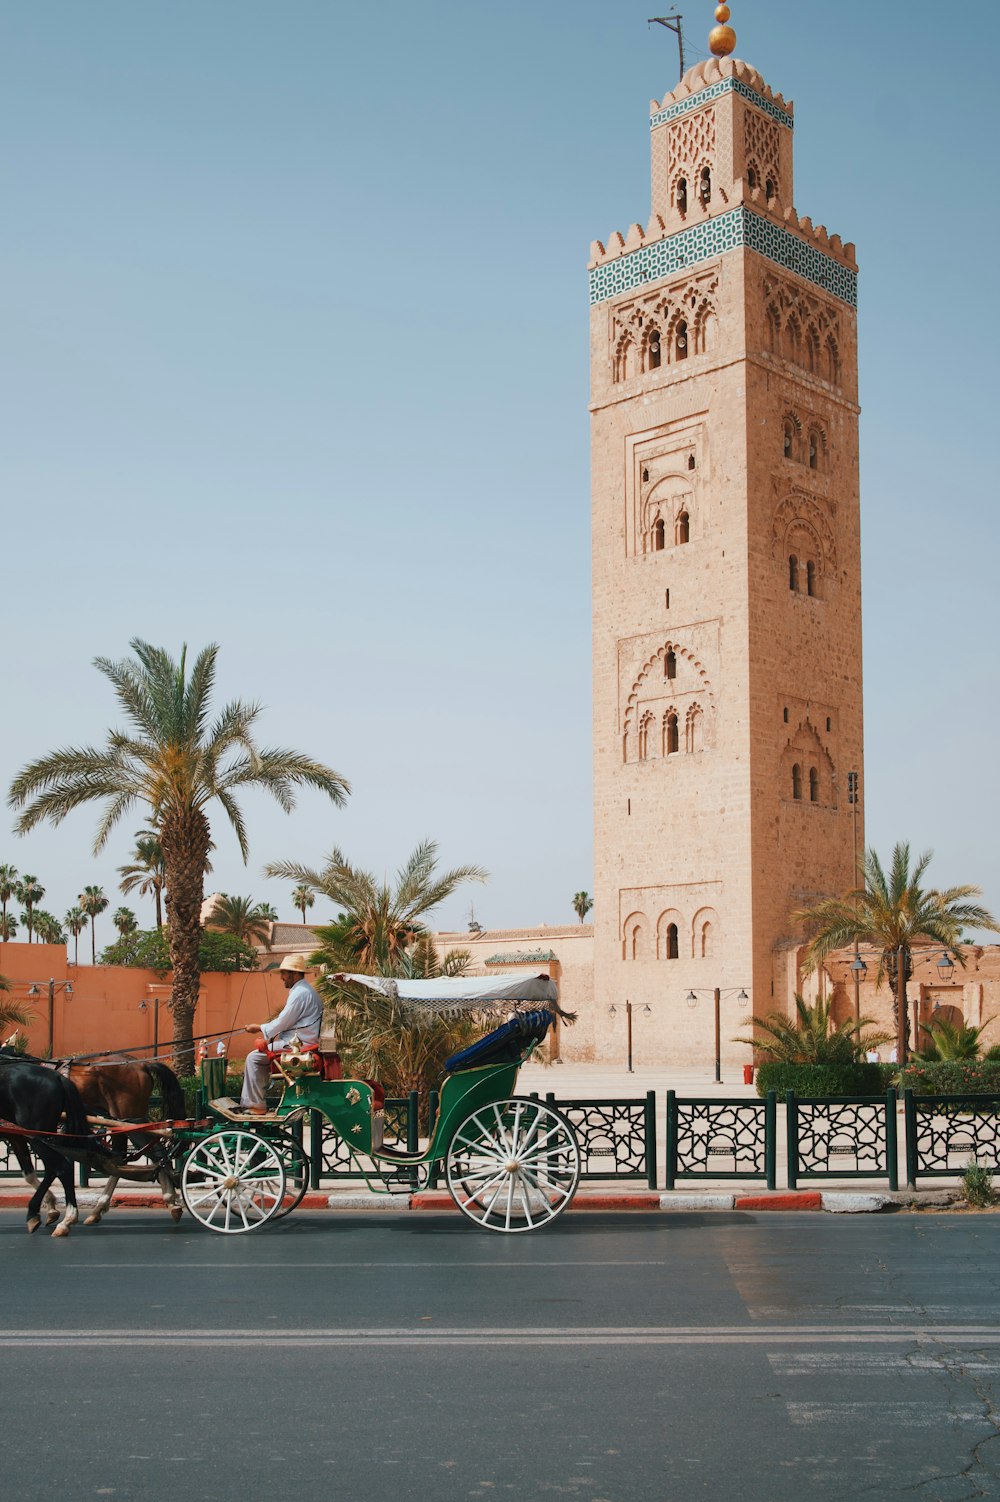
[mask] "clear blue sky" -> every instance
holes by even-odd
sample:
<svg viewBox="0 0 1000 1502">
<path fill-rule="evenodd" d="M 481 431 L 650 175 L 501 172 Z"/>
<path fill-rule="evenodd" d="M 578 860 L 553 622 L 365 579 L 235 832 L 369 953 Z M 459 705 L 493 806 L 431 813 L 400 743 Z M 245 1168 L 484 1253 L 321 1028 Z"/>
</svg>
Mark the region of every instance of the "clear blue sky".
<svg viewBox="0 0 1000 1502">
<path fill-rule="evenodd" d="M 318 861 L 333 842 L 374 870 L 393 869 L 422 835 L 438 837 L 445 862 L 482 862 L 493 880 L 453 901 L 441 919 L 464 926 L 470 900 L 488 927 L 572 920 L 570 896 L 592 882 L 586 257 L 590 240 L 649 216 L 647 102 L 676 83 L 676 44 L 639 6 L 578 1 L 348 5 L 334 0 L 0 0 L 0 176 L 5 228 L 0 247 L 4 665 L 0 781 L 54 745 L 99 740 L 116 715 L 92 657 L 123 655 L 134 634 L 171 648 L 221 642 L 221 692 L 263 701 L 262 739 L 308 750 L 350 777 L 355 793 L 342 813 L 310 794 L 292 817 L 250 799 L 251 867 L 219 826 L 214 887 L 270 899 L 291 918 L 287 887 L 261 879 L 267 859 Z M 883 850 L 900 836 L 936 849 L 936 881 L 978 881 L 1000 909 L 997 797 L 995 374 L 996 92 L 984 64 L 940 6 L 733 0 L 740 54 L 796 104 L 796 206 L 859 245 L 868 837 Z M 60 916 L 85 883 L 102 882 L 117 905 L 115 869 L 128 855 L 130 829 L 98 860 L 89 854 L 96 816 L 81 811 L 56 830 L 0 839 L 0 859 L 38 874 Z M 712 6 L 685 0 L 692 59 L 703 54 Z"/>
</svg>

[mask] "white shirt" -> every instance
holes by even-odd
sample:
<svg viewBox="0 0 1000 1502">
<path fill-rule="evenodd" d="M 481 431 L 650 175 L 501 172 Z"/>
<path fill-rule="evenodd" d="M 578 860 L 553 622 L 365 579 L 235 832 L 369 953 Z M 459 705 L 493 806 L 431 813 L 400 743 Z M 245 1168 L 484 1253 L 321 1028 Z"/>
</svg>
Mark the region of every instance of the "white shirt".
<svg viewBox="0 0 1000 1502">
<path fill-rule="evenodd" d="M 284 1006 L 276 1018 L 262 1025 L 261 1032 L 268 1041 L 283 1046 L 287 1044 L 296 1032 L 304 1045 L 318 1043 L 322 1024 L 324 1005 L 322 998 L 304 977 L 291 988 Z"/>
</svg>

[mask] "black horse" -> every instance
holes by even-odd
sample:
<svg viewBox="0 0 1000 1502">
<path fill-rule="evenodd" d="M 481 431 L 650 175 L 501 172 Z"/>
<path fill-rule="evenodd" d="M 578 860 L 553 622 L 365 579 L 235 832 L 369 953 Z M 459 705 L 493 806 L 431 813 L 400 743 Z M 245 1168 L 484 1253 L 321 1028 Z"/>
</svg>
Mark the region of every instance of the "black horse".
<svg viewBox="0 0 1000 1502">
<path fill-rule="evenodd" d="M 6 1056 L 0 1068 L 0 1137 L 4 1137 L 3 1122 L 11 1123 L 36 1137 L 7 1136 L 20 1160 L 19 1147 L 29 1147 L 41 1162 L 43 1172 L 27 1208 L 27 1230 L 32 1233 L 39 1227 L 42 1202 L 53 1181 L 58 1179 L 65 1194 L 65 1213 L 51 1234 L 57 1237 L 65 1237 L 78 1218 L 74 1184 L 74 1161 L 62 1148 L 69 1146 L 85 1153 L 94 1141 L 79 1091 L 68 1079 L 38 1064 Z"/>
</svg>

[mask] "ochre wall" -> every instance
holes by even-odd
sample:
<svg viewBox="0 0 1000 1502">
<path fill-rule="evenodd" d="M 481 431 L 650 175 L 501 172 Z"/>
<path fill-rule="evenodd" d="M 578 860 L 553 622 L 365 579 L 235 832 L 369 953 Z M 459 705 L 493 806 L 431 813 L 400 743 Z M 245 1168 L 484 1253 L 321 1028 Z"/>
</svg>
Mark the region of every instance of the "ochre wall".
<svg viewBox="0 0 1000 1502">
<path fill-rule="evenodd" d="M 12 942 L 0 945 L 0 972 L 13 986 L 7 997 L 34 1014 L 29 1030 L 29 1051 L 40 1054 L 49 1046 L 48 981 L 54 980 L 53 1052 L 55 1056 L 151 1046 L 154 1035 L 154 1000 L 159 997 L 159 1051 L 168 1053 L 173 1021 L 166 1003 L 170 993 L 169 979 L 151 971 L 125 967 L 72 965 L 63 947 Z M 194 1030 L 195 1036 L 262 1021 L 278 1012 L 286 993 L 277 972 L 261 973 L 203 974 Z M 250 1035 L 240 1033 L 230 1040 L 230 1054 L 242 1059 L 253 1043 Z M 38 986 L 38 996 L 27 994 L 32 983 Z M 69 996 L 63 988 L 66 981 L 73 985 Z"/>
</svg>

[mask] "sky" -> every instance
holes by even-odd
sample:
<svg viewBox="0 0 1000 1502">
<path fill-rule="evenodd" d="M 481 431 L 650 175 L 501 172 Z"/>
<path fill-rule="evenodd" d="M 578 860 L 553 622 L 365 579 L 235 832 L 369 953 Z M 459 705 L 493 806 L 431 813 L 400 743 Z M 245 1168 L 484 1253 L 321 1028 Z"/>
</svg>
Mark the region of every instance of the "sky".
<svg viewBox="0 0 1000 1502">
<path fill-rule="evenodd" d="M 259 740 L 307 751 L 350 779 L 353 794 L 343 811 L 307 792 L 288 816 L 262 796 L 246 797 L 250 865 L 220 822 L 210 887 L 268 901 L 291 921 L 290 884 L 263 880 L 267 860 L 319 862 L 334 845 L 376 875 L 393 873 L 420 838 L 436 838 L 444 866 L 476 862 L 492 873 L 488 885 L 464 889 L 438 913 L 441 926 L 498 928 L 574 921 L 571 896 L 592 883 L 587 281 L 588 244 L 649 215 L 648 104 L 677 83 L 676 41 L 637 5 L 578 0 L 356 5 L 324 0 L 0 0 L 0 502 L 4 625 L 0 787 L 28 761 L 58 746 L 99 743 L 120 717 L 94 657 L 123 658 L 135 636 L 177 652 L 219 642 L 219 697 L 260 701 Z M 796 105 L 796 208 L 859 246 L 867 840 L 883 853 L 899 838 L 934 851 L 934 884 L 977 882 L 1000 910 L 997 744 L 995 375 L 996 89 L 957 23 L 926 0 L 896 10 L 853 0 L 805 12 L 800 0 L 732 0 L 738 53 Z M 114 907 L 137 816 L 95 857 L 96 809 L 20 838 L 0 824 L 0 859 L 40 877 L 45 908 L 61 916 L 85 884 L 103 884 Z M 712 6 L 685 0 L 689 63 L 705 55 Z M 152 906 L 127 899 L 148 924 Z"/>
</svg>

